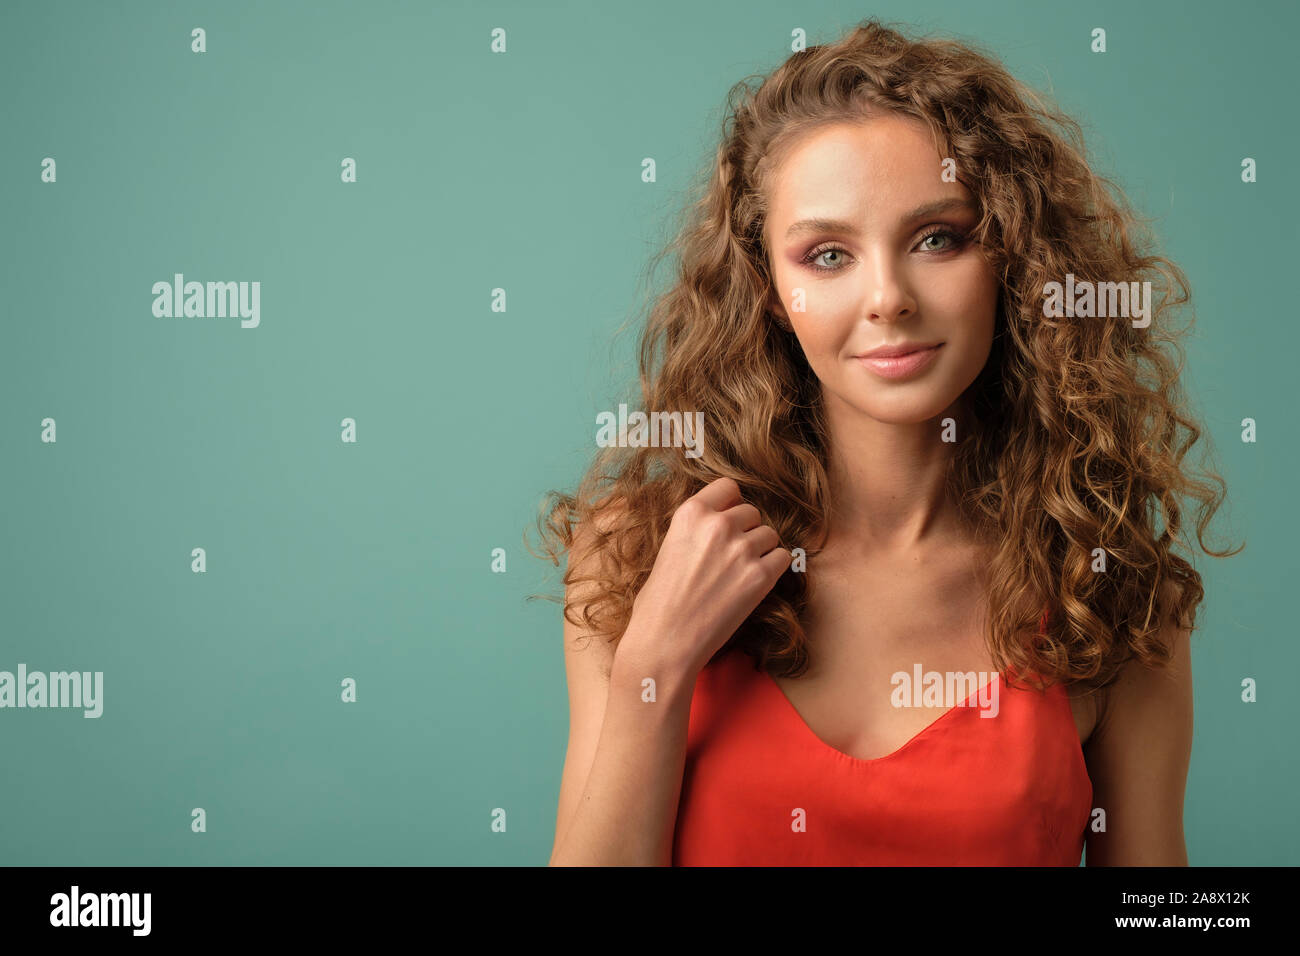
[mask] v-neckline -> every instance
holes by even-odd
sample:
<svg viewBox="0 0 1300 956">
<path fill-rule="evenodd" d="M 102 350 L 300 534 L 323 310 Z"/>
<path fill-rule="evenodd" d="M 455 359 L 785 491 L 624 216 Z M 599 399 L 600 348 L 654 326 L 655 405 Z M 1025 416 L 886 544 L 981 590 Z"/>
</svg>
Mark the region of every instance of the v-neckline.
<svg viewBox="0 0 1300 956">
<path fill-rule="evenodd" d="M 784 707 L 805 735 L 826 751 L 855 765 L 867 766 L 899 756 L 908 750 L 919 740 L 945 721 L 953 713 L 966 707 L 969 701 L 997 681 L 1002 681 L 1002 674 L 998 672 L 955 706 L 949 708 L 892 751 L 878 757 L 868 758 L 859 758 L 846 753 L 828 744 L 813 731 L 776 681 L 765 669 L 760 668 L 764 681 L 783 703 Z"/>
</svg>

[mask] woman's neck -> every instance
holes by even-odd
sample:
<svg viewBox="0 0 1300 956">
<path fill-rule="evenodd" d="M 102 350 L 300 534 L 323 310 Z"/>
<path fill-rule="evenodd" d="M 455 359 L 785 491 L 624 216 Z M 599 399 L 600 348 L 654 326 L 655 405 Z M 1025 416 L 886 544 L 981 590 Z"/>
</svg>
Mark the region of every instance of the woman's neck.
<svg viewBox="0 0 1300 956">
<path fill-rule="evenodd" d="M 956 505 L 948 492 L 947 475 L 957 442 L 943 440 L 944 418 L 953 418 L 953 428 L 961 428 L 962 410 L 955 406 L 931 420 L 913 424 L 890 424 L 876 420 L 833 399 L 826 406 L 826 420 L 830 435 L 828 476 L 831 502 L 828 540 L 876 551 L 912 551 L 965 538 Z"/>
</svg>

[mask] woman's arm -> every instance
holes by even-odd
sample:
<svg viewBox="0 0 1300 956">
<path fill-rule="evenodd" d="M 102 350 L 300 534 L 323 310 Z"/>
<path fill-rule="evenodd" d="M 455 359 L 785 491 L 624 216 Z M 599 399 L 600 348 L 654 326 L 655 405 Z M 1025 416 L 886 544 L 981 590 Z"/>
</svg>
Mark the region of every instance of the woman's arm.
<svg viewBox="0 0 1300 956">
<path fill-rule="evenodd" d="M 1174 648 L 1168 667 L 1155 671 L 1135 660 L 1128 663 L 1116 683 L 1109 688 L 1102 716 L 1084 751 L 1094 790 L 1093 806 L 1105 811 L 1105 832 L 1094 832 L 1088 825 L 1086 859 L 1087 866 L 1188 866 L 1183 829 L 1184 796 L 1192 743 L 1193 707 L 1189 630 L 1169 623 L 1163 636 Z"/>
<path fill-rule="evenodd" d="M 692 669 L 636 652 L 635 635 L 626 633 L 614 655 L 602 639 L 592 639 L 584 649 L 576 649 L 571 641 L 581 632 L 566 622 L 566 669 L 570 692 L 570 737 L 562 776 L 554 845 L 549 865 L 670 865 L 684 763 L 691 700 L 696 674 Z M 655 679 L 655 702 L 644 702 L 642 681 L 646 676 Z"/>
<path fill-rule="evenodd" d="M 743 502 L 737 482 L 724 476 L 709 483 L 675 510 L 648 578 L 637 595 L 628 625 L 613 653 L 603 638 L 592 636 L 581 649 L 575 645 L 585 634 L 565 618 L 566 666 L 570 692 L 570 738 L 563 774 L 551 864 L 617 864 L 670 865 L 684 766 L 692 695 L 698 674 L 789 567 L 792 554 L 779 546 L 778 532 L 762 523 L 758 508 Z M 570 603 L 579 608 L 599 594 L 588 575 L 571 575 Z M 608 558 L 580 528 L 570 559 L 603 561 Z M 654 679 L 654 700 L 647 699 L 644 679 Z M 611 579 L 610 574 L 596 574 L 594 580 Z"/>
<path fill-rule="evenodd" d="M 549 865 L 671 865 L 672 842 L 684 765 L 691 699 L 698 670 L 666 656 L 672 642 L 637 633 L 635 619 L 615 646 L 565 617 L 563 627 L 566 678 L 570 704 L 570 728 L 558 802 L 555 838 Z M 605 555 L 595 548 L 592 532 L 579 527 L 570 554 L 570 566 L 584 572 L 592 566 L 608 572 Z M 565 597 L 579 612 L 598 595 L 600 586 L 588 578 L 569 587 Z M 643 702 L 641 681 L 645 676 L 655 679 L 655 702 Z"/>
</svg>

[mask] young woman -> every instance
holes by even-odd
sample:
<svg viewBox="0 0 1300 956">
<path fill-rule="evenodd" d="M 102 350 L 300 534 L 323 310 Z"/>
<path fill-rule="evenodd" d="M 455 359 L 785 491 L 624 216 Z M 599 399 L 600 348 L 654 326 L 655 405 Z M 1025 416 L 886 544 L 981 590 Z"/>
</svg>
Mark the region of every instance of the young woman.
<svg viewBox="0 0 1300 956">
<path fill-rule="evenodd" d="M 680 277 L 651 311 L 640 352 L 644 412 L 703 413 L 702 455 L 666 443 L 604 449 L 574 495 L 554 494 L 541 529 L 554 561 L 567 551 L 564 639 L 571 719 L 551 864 L 1078 864 L 1085 845 L 1089 865 L 1186 865 L 1182 811 L 1193 724 L 1188 639 L 1203 592 L 1199 573 L 1181 556 L 1184 499 L 1199 505 L 1198 543 L 1203 531 L 1224 497 L 1217 475 L 1191 476 L 1181 462 L 1201 431 L 1184 407 L 1167 310 L 1188 300 L 1185 277 L 1167 258 L 1145 254 L 1136 219 L 1117 190 L 1087 167 L 1077 124 L 1044 105 L 991 59 L 953 41 L 914 41 L 870 20 L 836 43 L 796 53 L 756 88 L 736 87 L 710 180 L 678 242 Z M 1064 310 L 1049 307 L 1055 282 L 1072 295 Z"/>
</svg>

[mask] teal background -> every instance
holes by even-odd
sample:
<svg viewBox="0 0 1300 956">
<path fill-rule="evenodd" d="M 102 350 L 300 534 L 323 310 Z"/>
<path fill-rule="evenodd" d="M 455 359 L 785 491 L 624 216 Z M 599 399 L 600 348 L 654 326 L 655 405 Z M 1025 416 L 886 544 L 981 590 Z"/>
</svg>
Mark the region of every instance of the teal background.
<svg viewBox="0 0 1300 956">
<path fill-rule="evenodd" d="M 795 26 L 825 43 L 870 14 L 977 42 L 1082 123 L 1096 167 L 1122 185 L 1192 281 L 1197 320 L 1186 379 L 1232 492 L 1219 540 L 1248 542 L 1232 561 L 1199 558 L 1209 595 L 1193 645 L 1197 721 L 1184 824 L 1192 864 L 1297 864 L 1295 625 L 1296 233 L 1295 4 L 954 2 L 358 3 L 6 3 L 0 9 L 3 346 L 0 352 L 3 456 L 0 669 L 104 671 L 104 716 L 88 721 L 76 710 L 0 710 L 0 862 L 7 864 L 545 864 L 550 850 L 568 724 L 558 607 L 525 598 L 557 581 L 520 543 L 545 489 L 571 486 L 593 449 L 594 415 L 628 395 L 632 335 L 614 333 L 639 315 L 653 284 L 644 271 L 712 150 L 728 86 L 783 61 Z M 197 281 L 262 281 L 261 328 L 241 329 L 237 319 L 155 319 L 151 286 L 178 271 Z M 1107 28 L 1109 53 L 1088 52 L 1092 27 Z M 488 52 L 493 27 L 508 30 L 508 53 Z M 341 158 L 357 158 L 358 183 L 340 183 Z M 1241 157 L 1258 160 L 1258 183 L 1240 182 Z M 490 573 L 492 548 L 508 549 L 507 574 Z M 358 680 L 358 703 L 340 703 L 340 680 Z M 1245 676 L 1259 680 L 1259 702 L 1239 702 Z M 342 418 L 357 419 L 358 444 L 339 441 Z M 207 574 L 190 572 L 191 548 L 207 549 Z M 1245 416 L 1258 420 L 1258 444 L 1239 441 Z M 207 53 L 190 53 L 192 27 L 207 29 Z M 658 183 L 640 181 L 642 157 L 657 159 Z M 43 157 L 57 159 L 57 184 L 40 182 Z M 207 833 L 190 832 L 191 808 L 207 810 Z M 58 422 L 57 444 L 39 441 L 46 415 Z M 507 312 L 490 311 L 492 288 L 507 289 Z M 490 830 L 495 807 L 507 809 L 507 833 Z"/>
</svg>

